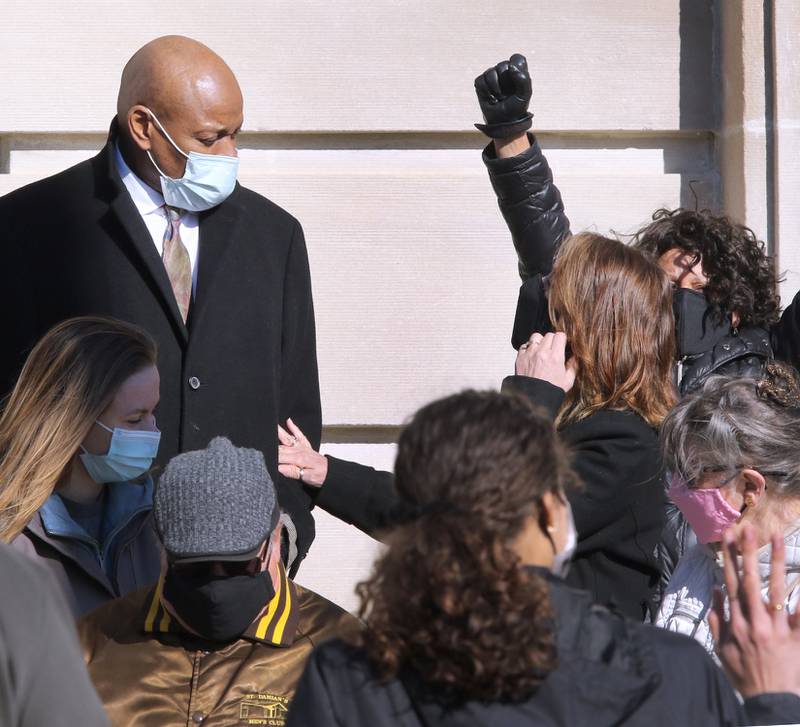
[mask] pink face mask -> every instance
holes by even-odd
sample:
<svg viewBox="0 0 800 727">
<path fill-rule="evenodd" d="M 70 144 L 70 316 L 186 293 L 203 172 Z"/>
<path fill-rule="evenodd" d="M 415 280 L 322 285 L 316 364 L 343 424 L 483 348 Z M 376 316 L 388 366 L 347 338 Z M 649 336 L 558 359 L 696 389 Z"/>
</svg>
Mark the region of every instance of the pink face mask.
<svg viewBox="0 0 800 727">
<path fill-rule="evenodd" d="M 699 543 L 704 544 L 721 541 L 723 532 L 729 527 L 739 521 L 742 514 L 726 501 L 722 495 L 719 488 L 701 489 L 690 489 L 682 478 L 678 475 L 673 475 L 671 485 L 668 491 L 668 495 L 682 513 L 696 534 Z"/>
</svg>

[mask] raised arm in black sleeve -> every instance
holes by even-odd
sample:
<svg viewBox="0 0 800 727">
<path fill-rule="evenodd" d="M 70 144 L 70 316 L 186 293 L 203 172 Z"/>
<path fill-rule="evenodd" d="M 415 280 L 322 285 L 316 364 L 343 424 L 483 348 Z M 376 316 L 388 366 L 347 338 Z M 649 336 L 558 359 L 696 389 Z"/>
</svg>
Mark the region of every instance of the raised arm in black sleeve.
<svg viewBox="0 0 800 727">
<path fill-rule="evenodd" d="M 524 152 L 512 157 L 501 159 L 496 157 L 493 141 L 484 149 L 483 156 L 501 211 L 510 231 L 519 259 L 519 273 L 523 281 L 538 274 L 546 275 L 551 271 L 554 254 L 561 241 L 570 234 L 570 226 L 559 191 L 554 182 L 551 170 L 534 135 L 528 134 L 531 147 Z"/>
</svg>

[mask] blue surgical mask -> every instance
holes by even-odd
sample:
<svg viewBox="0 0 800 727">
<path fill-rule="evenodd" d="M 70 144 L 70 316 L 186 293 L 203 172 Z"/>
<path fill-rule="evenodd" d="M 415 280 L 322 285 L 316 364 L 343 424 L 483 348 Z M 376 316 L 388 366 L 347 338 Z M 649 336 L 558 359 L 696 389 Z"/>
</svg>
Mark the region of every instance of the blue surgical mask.
<svg viewBox="0 0 800 727">
<path fill-rule="evenodd" d="M 229 197 L 235 188 L 238 170 L 239 157 L 220 155 L 206 154 L 190 151 L 187 155 L 174 141 L 152 111 L 150 115 L 164 135 L 176 150 L 187 159 L 184 175 L 178 179 L 171 178 L 161 171 L 148 149 L 147 154 L 160 175 L 163 195 L 166 205 L 193 212 L 205 211 L 219 205 Z"/>
<path fill-rule="evenodd" d="M 90 477 L 98 483 L 126 482 L 137 479 L 150 469 L 157 453 L 161 435 L 160 431 L 146 431 L 117 428 L 111 429 L 98 420 L 96 424 L 112 434 L 108 452 L 102 455 L 90 453 L 81 445 L 83 452 L 79 456 Z"/>
</svg>

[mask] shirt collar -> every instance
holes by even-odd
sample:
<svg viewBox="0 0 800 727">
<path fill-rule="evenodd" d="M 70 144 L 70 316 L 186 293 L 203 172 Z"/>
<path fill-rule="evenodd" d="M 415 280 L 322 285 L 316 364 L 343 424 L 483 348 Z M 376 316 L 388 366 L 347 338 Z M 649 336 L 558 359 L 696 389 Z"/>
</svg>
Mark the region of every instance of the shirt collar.
<svg viewBox="0 0 800 727">
<path fill-rule="evenodd" d="M 119 148 L 119 143 L 114 143 L 114 160 L 122 181 L 129 193 L 137 209 L 142 216 L 153 214 L 165 205 L 164 197 L 142 181 L 130 168 L 125 161 Z"/>
<path fill-rule="evenodd" d="M 297 592 L 294 583 L 287 577 L 283 563 L 279 560 L 278 565 L 279 574 L 278 583 L 274 597 L 266 604 L 261 616 L 254 621 L 241 636 L 242 639 L 279 647 L 290 647 L 294 641 L 299 621 L 299 608 Z M 152 593 L 146 600 L 146 609 L 143 615 L 145 633 L 168 633 L 187 634 L 186 630 L 173 618 L 163 605 L 162 596 L 164 576 L 162 575 Z"/>
</svg>

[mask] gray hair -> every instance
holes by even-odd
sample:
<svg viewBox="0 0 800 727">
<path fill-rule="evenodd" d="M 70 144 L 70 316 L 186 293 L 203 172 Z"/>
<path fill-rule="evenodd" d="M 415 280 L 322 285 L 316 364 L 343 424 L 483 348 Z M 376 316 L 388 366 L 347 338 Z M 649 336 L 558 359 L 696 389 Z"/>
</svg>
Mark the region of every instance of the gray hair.
<svg viewBox="0 0 800 727">
<path fill-rule="evenodd" d="M 797 374 L 783 364 L 770 364 L 765 379 L 760 381 L 748 378 L 721 376 L 710 377 L 700 389 L 681 400 L 665 419 L 661 428 L 661 440 L 666 466 L 683 477 L 690 486 L 706 472 L 722 472 L 733 477 L 738 469 L 751 468 L 762 474 L 773 486 L 772 493 L 790 497 L 800 497 L 800 409 L 787 403 L 786 388 L 794 387 L 790 401 L 797 397 Z"/>
</svg>

